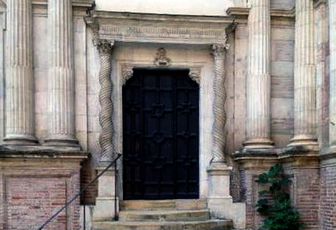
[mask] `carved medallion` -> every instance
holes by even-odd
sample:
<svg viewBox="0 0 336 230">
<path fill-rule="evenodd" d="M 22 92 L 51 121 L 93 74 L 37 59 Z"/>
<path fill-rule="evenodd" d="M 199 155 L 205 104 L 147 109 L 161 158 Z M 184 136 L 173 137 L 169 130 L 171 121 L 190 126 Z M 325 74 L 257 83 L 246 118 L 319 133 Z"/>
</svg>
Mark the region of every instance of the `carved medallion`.
<svg viewBox="0 0 336 230">
<path fill-rule="evenodd" d="M 156 56 L 154 60 L 154 65 L 157 66 L 169 66 L 171 65 L 171 61 L 170 58 L 167 57 L 167 53 L 165 49 L 163 48 L 159 48 L 157 52 Z"/>
</svg>

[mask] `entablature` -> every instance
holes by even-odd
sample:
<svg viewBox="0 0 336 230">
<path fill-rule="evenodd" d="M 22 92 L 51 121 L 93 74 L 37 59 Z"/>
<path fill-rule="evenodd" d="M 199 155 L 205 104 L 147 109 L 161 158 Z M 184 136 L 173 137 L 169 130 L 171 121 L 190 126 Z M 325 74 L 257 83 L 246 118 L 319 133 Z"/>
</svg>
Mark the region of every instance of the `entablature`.
<svg viewBox="0 0 336 230">
<path fill-rule="evenodd" d="M 227 43 L 226 28 L 233 23 L 233 18 L 226 16 L 216 16 L 212 17 L 208 16 L 195 16 L 173 15 L 150 14 L 138 13 L 107 12 L 103 11 L 94 11 L 91 16 L 86 18 L 86 22 L 95 32 L 97 37 L 101 39 L 112 40 L 120 42 L 145 43 L 185 44 L 208 45 L 220 43 L 221 44 Z"/>
</svg>

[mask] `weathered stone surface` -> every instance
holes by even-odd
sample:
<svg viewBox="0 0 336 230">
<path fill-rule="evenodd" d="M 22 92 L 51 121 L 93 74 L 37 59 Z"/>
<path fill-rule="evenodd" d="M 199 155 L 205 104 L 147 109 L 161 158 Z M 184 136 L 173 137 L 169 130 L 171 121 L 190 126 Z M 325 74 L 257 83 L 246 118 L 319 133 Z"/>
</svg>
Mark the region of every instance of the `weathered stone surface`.
<svg viewBox="0 0 336 230">
<path fill-rule="evenodd" d="M 291 142 L 291 145 L 313 144 L 317 144 L 316 139 L 316 83 L 315 79 L 316 73 L 315 59 L 314 28 L 313 1 L 309 0 L 298 0 L 296 3 L 296 13 L 295 36 L 295 55 L 294 78 L 294 136 Z"/>
<path fill-rule="evenodd" d="M 49 97 L 48 108 L 50 122 L 48 124 L 48 135 L 44 142 L 49 145 L 77 145 L 78 143 L 75 136 L 75 113 L 74 109 L 75 95 L 75 87 L 74 70 L 73 66 L 74 62 L 73 57 L 73 28 L 72 5 L 70 1 L 66 0 L 50 0 L 48 3 L 48 31 L 50 42 L 50 48 L 49 52 L 50 56 L 49 67 L 48 90 Z"/>
<path fill-rule="evenodd" d="M 248 19 L 249 45 L 248 63 L 247 86 L 247 125 L 246 129 L 247 139 L 244 144 L 245 148 L 272 148 L 273 143 L 270 139 L 270 134 L 271 130 L 270 123 L 270 115 L 271 79 L 270 75 L 271 47 L 271 25 L 270 4 L 270 0 L 254 0 L 249 3 L 251 7 Z"/>
<path fill-rule="evenodd" d="M 32 4 L 31 0 L 17 1 L 13 0 L 7 2 L 8 6 L 8 32 L 7 41 L 8 45 L 7 49 L 8 59 L 5 60 L 8 65 L 6 69 L 6 124 L 6 132 L 5 141 L 9 144 L 31 144 L 36 142 L 34 127 L 34 113 L 33 86 L 34 80 L 33 76 L 32 43 Z"/>
<path fill-rule="evenodd" d="M 276 162 L 282 162 L 293 179 L 290 189 L 294 204 L 300 211 L 308 229 L 322 228 L 332 230 L 335 222 L 335 214 L 330 207 L 334 204 L 335 158 L 334 148 L 329 148 L 335 141 L 334 106 L 335 38 L 335 0 L 323 1 L 294 0 L 248 1 L 252 9 L 247 8 L 247 1 L 210 1 L 187 9 L 173 1 L 149 6 L 146 2 L 127 9 L 132 12 L 136 8 L 146 13 L 120 13 L 90 8 L 93 0 L 55 1 L 36 0 L 0 1 L 0 76 L 0 137 L 20 137 L 20 143 L 30 144 L 38 140 L 42 142 L 50 137 L 52 127 L 62 144 L 74 144 L 78 140 L 81 148 L 91 153 L 91 158 L 82 165 L 82 187 L 97 175 L 95 170 L 103 149 L 98 138 L 107 131 L 109 150 L 119 152 L 123 150 L 122 86 L 132 75 L 132 68 L 159 68 L 154 62 L 158 49 L 164 48 L 169 59 L 165 67 L 190 69 L 190 77 L 200 85 L 199 191 L 201 199 L 196 202 L 182 201 L 175 203 L 166 200 L 154 207 L 139 200 L 127 205 L 129 209 L 156 209 L 153 213 L 134 210 L 121 213 L 121 217 L 128 220 L 159 219 L 186 221 L 198 216 L 204 221 L 208 213 L 202 210 L 207 209 L 214 216 L 222 212 L 222 217 L 232 220 L 235 228 L 257 227 L 261 220 L 255 212 L 255 202 L 258 197 L 258 186 L 255 182 L 256 176 Z M 0 148 L 0 198 L 5 201 L 0 206 L 0 228 L 31 229 L 52 212 L 61 203 L 70 198 L 72 191 L 79 188 L 79 162 L 87 154 L 69 146 L 23 146 L 10 145 Z M 127 201 L 123 201 L 122 174 L 115 181 L 114 172 L 110 172 L 88 191 L 90 200 L 83 199 L 83 203 L 96 202 L 86 209 L 88 227 L 93 220 L 111 219 L 114 215 L 114 199 L 116 194 L 122 210 Z M 104 74 L 104 79 L 112 83 L 104 97 L 113 103 L 113 108 L 104 110 L 111 122 L 103 127 L 99 122 L 101 85 L 99 81 L 100 55 L 92 40 L 97 39 L 115 40 L 115 44 L 104 63 L 112 70 Z M 316 146 L 311 150 L 299 147 L 286 147 L 294 133 L 294 119 L 297 127 L 309 127 L 309 136 L 316 125 L 321 150 Z M 255 127 L 261 127 L 268 139 L 273 141 L 275 148 L 266 150 L 243 150 L 238 156 L 230 154 L 240 149 Z M 50 228 L 63 229 L 66 223 L 78 229 L 79 204 L 76 203 L 66 219 L 63 214 Z M 212 44 L 224 44 L 225 41 L 230 45 L 223 62 L 210 54 Z M 216 160 L 225 160 L 229 169 L 220 175 L 218 171 L 208 169 L 215 152 Z M 184 227 L 208 229 L 213 223 L 172 223 L 164 227 L 179 228 Z M 106 3 L 116 11 L 131 4 L 120 1 L 116 4 Z M 300 72 L 298 68 L 307 69 L 311 64 L 316 66 L 316 74 Z M 49 66 L 64 72 L 49 79 Z M 178 7 L 179 15 L 170 15 L 166 5 Z M 214 16 L 191 15 L 190 12 L 203 12 L 211 8 L 206 14 Z M 256 121 L 251 126 L 248 120 L 252 112 L 261 112 L 253 115 Z M 116 223 L 102 223 L 103 227 L 114 228 Z M 258 80 L 250 82 L 252 68 Z M 160 224 L 143 224 L 146 229 L 150 227 L 157 228 Z M 125 228 L 134 227 L 139 223 L 127 224 L 122 222 Z M 248 88 L 254 90 L 254 94 L 262 97 L 252 97 Z M 52 116 L 46 111 L 54 104 Z M 68 14 L 58 14 L 53 10 L 58 9 Z M 122 173 L 122 164 L 118 163 L 118 172 Z M 310 106 L 315 103 L 314 89 L 316 92 L 316 108 Z M 181 209 L 196 210 L 180 213 Z M 322 155 L 318 165 L 317 153 Z M 295 2 L 301 6 L 293 10 Z M 256 85 L 267 86 L 256 90 Z M 233 203 L 231 196 L 236 200 L 242 203 Z M 223 6 L 231 8 L 225 13 Z M 54 51 L 51 55 L 46 55 L 48 50 Z M 110 105 L 104 101 L 101 107 Z M 49 206 L 48 200 L 56 202 Z M 213 123 L 220 124 L 214 129 Z M 295 81 L 300 78 L 299 86 Z M 236 25 L 232 24 L 234 16 Z"/>
</svg>

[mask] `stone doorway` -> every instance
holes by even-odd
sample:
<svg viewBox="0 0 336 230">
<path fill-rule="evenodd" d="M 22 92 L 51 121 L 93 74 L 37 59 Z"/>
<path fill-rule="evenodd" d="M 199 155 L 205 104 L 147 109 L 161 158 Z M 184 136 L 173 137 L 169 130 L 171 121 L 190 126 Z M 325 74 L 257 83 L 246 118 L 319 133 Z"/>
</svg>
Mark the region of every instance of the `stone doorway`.
<svg viewBox="0 0 336 230">
<path fill-rule="evenodd" d="M 127 81 L 123 88 L 123 192 L 124 200 L 145 199 L 151 200 L 174 199 L 192 199 L 199 198 L 199 85 L 189 77 L 189 70 L 159 69 L 134 69 L 133 77 Z"/>
</svg>

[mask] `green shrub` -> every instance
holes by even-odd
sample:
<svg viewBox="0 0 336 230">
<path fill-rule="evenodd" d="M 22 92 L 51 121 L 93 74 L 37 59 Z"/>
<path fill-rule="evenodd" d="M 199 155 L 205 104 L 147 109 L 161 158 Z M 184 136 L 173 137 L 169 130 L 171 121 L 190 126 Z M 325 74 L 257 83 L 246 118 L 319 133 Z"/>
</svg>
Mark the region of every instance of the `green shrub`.
<svg viewBox="0 0 336 230">
<path fill-rule="evenodd" d="M 287 192 L 291 182 L 288 176 L 284 174 L 283 168 L 280 164 L 276 164 L 267 172 L 259 175 L 257 182 L 261 185 L 268 188 L 267 190 L 263 190 L 259 192 L 259 199 L 256 206 L 259 214 L 265 217 L 262 225 L 260 229 L 263 230 L 296 230 L 303 229 L 303 224 L 300 223 L 300 216 L 297 210 L 292 207 L 289 193 Z"/>
</svg>

